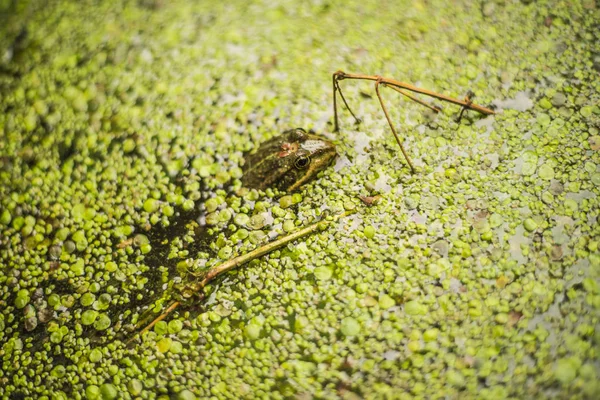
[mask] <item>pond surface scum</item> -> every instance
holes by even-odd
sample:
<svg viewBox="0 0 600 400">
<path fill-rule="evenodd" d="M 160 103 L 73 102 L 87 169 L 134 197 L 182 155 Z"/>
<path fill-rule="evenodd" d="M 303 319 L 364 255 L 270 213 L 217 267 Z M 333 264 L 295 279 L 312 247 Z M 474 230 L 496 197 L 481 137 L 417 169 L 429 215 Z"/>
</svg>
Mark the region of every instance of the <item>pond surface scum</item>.
<svg viewBox="0 0 600 400">
<path fill-rule="evenodd" d="M 368 398 L 596 399 L 600 397 L 600 246 L 600 6 L 597 1 L 408 1 L 390 2 L 318 1 L 201 2 L 152 0 L 83 2 L 77 1 L 0 1 L 0 399 Z M 263 143 L 297 126 L 334 142 L 337 158 L 310 181 L 301 175 L 284 184 L 297 190 L 286 192 L 274 185 L 256 190 L 244 184 L 244 160 Z M 381 90 L 388 114 L 411 158 L 413 174 L 391 132 L 372 82 L 343 82 L 344 95 L 362 123 L 356 126 L 349 113 L 339 110 L 339 131 L 331 107 L 331 72 L 341 70 L 397 79 L 459 100 L 472 91 L 474 102 L 495 112 L 487 116 L 468 111 L 457 121 L 460 107 L 434 102 L 439 114 L 390 90 Z M 161 313 L 178 291 L 215 266 L 313 226 L 329 216 L 328 225 L 216 278 L 204 288 L 202 301 L 189 300 L 132 342 L 126 343 L 145 312 Z M 287 145 L 276 157 L 295 150 Z M 275 175 L 263 169 L 264 181 Z"/>
</svg>

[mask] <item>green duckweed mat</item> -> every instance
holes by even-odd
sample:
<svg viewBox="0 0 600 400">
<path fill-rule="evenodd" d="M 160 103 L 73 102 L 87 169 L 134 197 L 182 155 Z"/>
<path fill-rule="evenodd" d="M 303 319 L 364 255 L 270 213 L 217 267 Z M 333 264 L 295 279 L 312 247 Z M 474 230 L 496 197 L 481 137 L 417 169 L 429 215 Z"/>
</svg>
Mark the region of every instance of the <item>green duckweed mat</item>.
<svg viewBox="0 0 600 400">
<path fill-rule="evenodd" d="M 599 397 L 600 189 L 600 6 L 597 1 L 292 1 L 22 1 L 0 0 L 0 397 L 12 399 L 218 398 L 595 399 Z M 262 142 L 294 126 L 311 129 L 337 143 L 337 162 L 294 195 L 241 188 L 243 156 Z M 458 106 L 436 102 L 444 110 L 437 115 L 384 87 L 381 92 L 418 171 L 411 174 L 390 132 L 371 82 L 341 81 L 346 98 L 363 123 L 355 126 L 349 113 L 341 109 L 340 132 L 332 132 L 331 74 L 339 69 L 394 78 L 458 98 L 473 90 L 475 103 L 494 107 L 498 114 L 486 117 L 470 111 L 457 123 Z M 355 212 L 326 229 L 219 278 L 206 292 L 206 300 L 188 302 L 142 337 L 125 344 L 144 309 L 160 309 L 193 274 L 344 209 Z M 359 196 L 380 200 L 367 206 Z M 195 216 L 200 226 L 184 223 Z"/>
</svg>

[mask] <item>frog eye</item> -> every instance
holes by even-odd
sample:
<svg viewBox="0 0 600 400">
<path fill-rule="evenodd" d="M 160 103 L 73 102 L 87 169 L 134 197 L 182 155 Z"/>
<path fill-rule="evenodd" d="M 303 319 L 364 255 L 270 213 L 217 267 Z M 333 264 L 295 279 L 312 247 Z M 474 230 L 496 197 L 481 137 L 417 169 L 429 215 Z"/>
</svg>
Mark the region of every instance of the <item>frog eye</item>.
<svg viewBox="0 0 600 400">
<path fill-rule="evenodd" d="M 304 129 L 300 128 L 296 128 L 294 131 L 294 134 L 297 140 L 301 140 L 302 139 L 306 136 L 306 132 Z"/>
<path fill-rule="evenodd" d="M 309 156 L 300 156 L 296 158 L 294 162 L 294 166 L 298 169 L 302 169 L 307 167 L 310 164 L 311 160 Z"/>
</svg>

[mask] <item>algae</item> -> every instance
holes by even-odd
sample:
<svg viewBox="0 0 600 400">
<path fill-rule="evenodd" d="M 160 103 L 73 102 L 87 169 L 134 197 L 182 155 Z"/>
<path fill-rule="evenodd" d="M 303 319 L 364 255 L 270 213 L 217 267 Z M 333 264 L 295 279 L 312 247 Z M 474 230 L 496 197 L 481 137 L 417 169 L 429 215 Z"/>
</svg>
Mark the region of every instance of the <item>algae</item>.
<svg viewBox="0 0 600 400">
<path fill-rule="evenodd" d="M 600 392 L 598 362 L 600 293 L 599 213 L 600 177 L 599 133 L 600 10 L 596 1 L 374 2 L 334 1 L 292 2 L 202 2 L 147 0 L 90 2 L 0 1 L 0 396 L 10 398 L 317 398 L 596 398 Z M 269 138 L 295 126 L 335 139 L 340 156 L 336 165 L 294 195 L 241 188 L 240 176 L 243 154 Z M 148 306 L 160 310 L 162 293 L 195 273 L 343 209 L 357 213 L 323 231 L 251 263 L 246 269 L 232 272 L 208 288 L 206 301 L 181 308 L 132 347 L 125 346 L 123 334 Z M 447 106 L 436 116 L 383 88 L 382 93 L 418 172 L 411 174 L 394 141 L 370 84 L 344 81 L 344 94 L 363 123 L 355 126 L 350 115 L 342 111 L 341 132 L 332 133 L 331 74 L 339 69 L 391 77 L 458 98 L 473 90 L 476 103 L 495 106 L 498 114 L 486 118 L 470 113 L 456 123 L 457 107 Z"/>
</svg>

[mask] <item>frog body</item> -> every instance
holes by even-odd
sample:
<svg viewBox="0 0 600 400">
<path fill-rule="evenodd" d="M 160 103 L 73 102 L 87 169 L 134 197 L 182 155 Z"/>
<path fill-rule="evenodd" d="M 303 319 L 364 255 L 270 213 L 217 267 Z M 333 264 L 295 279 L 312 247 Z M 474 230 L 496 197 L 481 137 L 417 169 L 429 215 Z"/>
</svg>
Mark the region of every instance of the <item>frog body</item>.
<svg viewBox="0 0 600 400">
<path fill-rule="evenodd" d="M 282 191 L 292 192 L 315 177 L 333 161 L 336 155 L 335 144 L 317 135 L 308 133 L 299 127 L 285 132 L 261 144 L 257 151 L 246 156 L 243 168 L 242 184 L 246 187 L 264 190 L 268 188 L 276 188 Z"/>
</svg>

